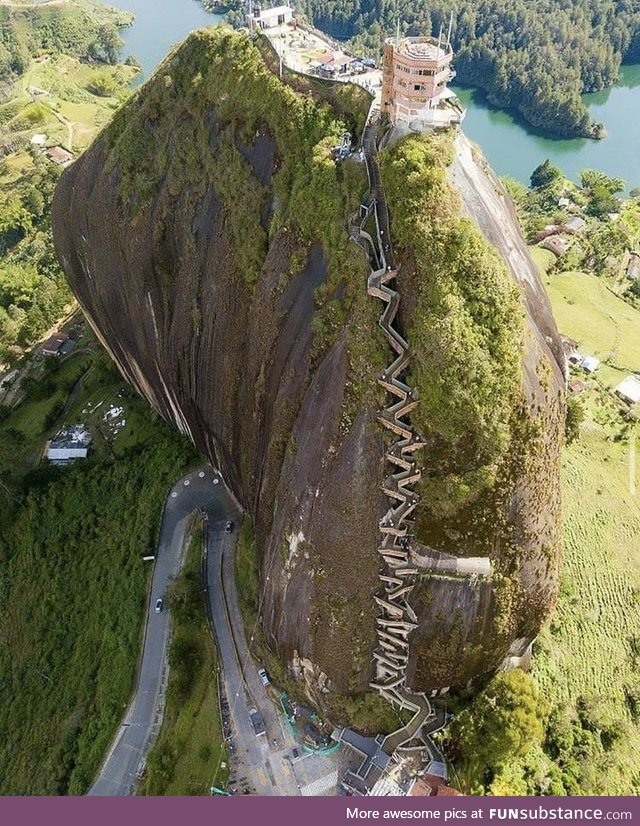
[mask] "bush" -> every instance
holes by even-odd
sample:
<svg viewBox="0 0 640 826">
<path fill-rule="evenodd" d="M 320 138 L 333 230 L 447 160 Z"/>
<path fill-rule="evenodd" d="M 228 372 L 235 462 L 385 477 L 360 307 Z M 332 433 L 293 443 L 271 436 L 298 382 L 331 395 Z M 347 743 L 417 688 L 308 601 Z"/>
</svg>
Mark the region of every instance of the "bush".
<svg viewBox="0 0 640 826">
<path fill-rule="evenodd" d="M 567 445 L 571 444 L 579 437 L 582 424 L 585 418 L 585 411 L 583 405 L 578 399 L 570 397 L 567 401 L 565 424 L 565 440 Z"/>
<path fill-rule="evenodd" d="M 523 756 L 530 748 L 541 745 L 544 733 L 543 721 L 545 706 L 537 685 L 529 675 L 519 669 L 497 674 L 482 691 L 478 693 L 472 703 L 454 721 L 451 728 L 451 737 L 467 769 L 467 775 L 486 785 L 490 783 L 497 771 L 513 760 Z"/>
<path fill-rule="evenodd" d="M 538 166 L 533 172 L 530 179 L 531 187 L 535 189 L 539 189 L 547 186 L 562 177 L 561 169 L 547 159 L 543 163 Z"/>
</svg>

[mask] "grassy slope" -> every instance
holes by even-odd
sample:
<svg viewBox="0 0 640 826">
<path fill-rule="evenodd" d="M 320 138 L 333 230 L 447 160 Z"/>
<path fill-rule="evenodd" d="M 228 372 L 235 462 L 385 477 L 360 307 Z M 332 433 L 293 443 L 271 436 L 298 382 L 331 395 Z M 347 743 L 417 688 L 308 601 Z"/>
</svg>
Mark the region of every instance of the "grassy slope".
<svg viewBox="0 0 640 826">
<path fill-rule="evenodd" d="M 190 654 L 188 659 L 177 659 L 170 654 L 171 665 L 164 722 L 158 739 L 149 755 L 145 774 L 139 792 L 152 795 L 207 795 L 214 779 L 219 786 L 225 786 L 228 772 L 219 712 L 216 673 L 219 667 L 217 654 L 209 632 L 200 587 L 200 569 L 202 549 L 202 529 L 199 524 L 193 531 L 187 552 L 183 571 L 174 588 L 171 602 L 173 625 L 173 645 L 189 645 Z M 174 610 L 176 591 L 189 593 L 195 598 L 185 606 L 186 610 Z"/>
<path fill-rule="evenodd" d="M 603 280 L 594 275 L 580 272 L 567 272 L 545 278 L 546 287 L 553 304 L 554 312 L 560 331 L 578 341 L 580 347 L 614 367 L 629 371 L 640 371 L 640 312 L 611 292 Z"/>
<path fill-rule="evenodd" d="M 140 557 L 153 549 L 166 490 L 193 455 L 190 449 L 150 412 L 146 405 L 129 393 L 106 363 L 106 356 L 98 356 L 99 363 L 86 380 L 71 412 L 50 427 L 76 422 L 90 399 L 103 402 L 99 412 L 82 417 L 91 425 L 103 427 L 102 413 L 110 403 L 124 406 L 127 425 L 114 442 L 97 436 L 95 458 L 57 472 L 42 470 L 28 477 L 22 507 L 17 507 L 3 531 L 0 548 L 2 570 L 0 631 L 4 641 L 0 656 L 0 791 L 5 794 L 82 793 L 93 778 L 130 694 L 139 652 L 148 571 Z M 48 401 L 27 403 L 1 424 L 1 429 L 16 427 L 26 434 L 27 442 L 14 468 L 18 495 L 25 460 L 44 443 L 43 418 Z M 58 388 L 76 370 L 83 370 L 88 356 L 80 354 L 65 364 L 56 378 Z"/>
<path fill-rule="evenodd" d="M 557 612 L 549 628 L 540 637 L 532 670 L 552 704 L 566 704 L 572 714 L 580 697 L 602 698 L 605 717 L 624 721 L 626 735 L 618 740 L 600 769 L 600 790 L 614 794 L 634 793 L 631 785 L 640 757 L 640 725 L 632 719 L 624 691 L 637 683 L 637 663 L 630 646 L 640 627 L 640 520 L 637 499 L 630 491 L 630 457 L 635 431 L 623 425 L 615 405 L 593 380 L 581 399 L 588 415 L 579 441 L 565 450 L 563 475 L 564 559 Z M 640 369 L 640 313 L 611 293 L 600 278 L 582 273 L 568 273 L 545 278 L 560 330 L 578 340 L 583 351 Z M 625 374 L 603 368 L 596 374 L 608 386 Z"/>
</svg>

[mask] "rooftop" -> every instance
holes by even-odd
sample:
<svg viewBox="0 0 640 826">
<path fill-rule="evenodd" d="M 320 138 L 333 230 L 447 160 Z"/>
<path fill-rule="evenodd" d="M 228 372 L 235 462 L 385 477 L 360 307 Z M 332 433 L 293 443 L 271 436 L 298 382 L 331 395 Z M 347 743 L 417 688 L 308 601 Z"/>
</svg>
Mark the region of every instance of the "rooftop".
<svg viewBox="0 0 640 826">
<path fill-rule="evenodd" d="M 616 393 L 630 403 L 633 404 L 640 402 L 640 379 L 635 376 L 629 376 L 617 385 L 614 392 Z"/>
<path fill-rule="evenodd" d="M 436 61 L 445 59 L 452 51 L 451 44 L 439 44 L 438 39 L 431 37 L 405 37 L 403 38 L 388 38 L 386 42 L 394 45 L 395 51 L 407 57 L 417 60 L 429 60 Z"/>
</svg>

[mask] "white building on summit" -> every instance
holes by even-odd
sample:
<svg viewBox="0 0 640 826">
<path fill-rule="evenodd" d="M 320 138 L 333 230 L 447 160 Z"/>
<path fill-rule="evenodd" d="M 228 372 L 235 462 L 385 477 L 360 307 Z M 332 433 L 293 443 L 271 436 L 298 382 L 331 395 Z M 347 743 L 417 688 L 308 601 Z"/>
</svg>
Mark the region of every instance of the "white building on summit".
<svg viewBox="0 0 640 826">
<path fill-rule="evenodd" d="M 401 37 L 387 38 L 384 45 L 381 109 L 390 119 L 393 125 L 405 125 L 417 130 L 447 126 L 452 123 L 461 123 L 466 111 L 446 84 L 456 75 L 451 66 L 453 58 L 453 51 L 448 39 L 444 40 L 441 33 L 440 38 L 428 37 Z"/>
<path fill-rule="evenodd" d="M 293 19 L 293 11 L 291 7 L 287 5 L 280 5 L 273 7 L 264 9 L 257 3 L 249 3 L 248 26 L 251 31 L 273 28 L 290 23 Z"/>
</svg>

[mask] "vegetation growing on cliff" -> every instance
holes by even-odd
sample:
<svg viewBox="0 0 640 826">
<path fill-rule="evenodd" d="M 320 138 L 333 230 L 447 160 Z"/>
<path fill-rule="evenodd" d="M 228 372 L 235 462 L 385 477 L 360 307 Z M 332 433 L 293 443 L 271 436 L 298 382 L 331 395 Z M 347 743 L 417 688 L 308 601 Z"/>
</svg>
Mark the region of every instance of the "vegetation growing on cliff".
<svg viewBox="0 0 640 826">
<path fill-rule="evenodd" d="M 158 181 L 167 176 L 170 190 L 177 196 L 186 180 L 202 194 L 211 183 L 227 209 L 235 240 L 235 251 L 249 281 L 255 281 L 265 256 L 267 241 L 284 225 L 301 233 L 307 242 L 324 241 L 327 255 L 344 266 L 352 259 L 347 248 L 346 218 L 339 173 L 331 158 L 330 147 L 338 142 L 345 127 L 329 106 L 298 94 L 267 69 L 260 52 L 247 36 L 220 27 L 192 35 L 175 55 L 162 65 L 155 78 L 129 106 L 117 114 L 106 136 L 113 151 L 111 158 L 120 175 L 123 201 L 134 213 L 150 200 Z M 247 158 L 242 154 L 240 144 L 251 144 L 258 130 L 265 130 L 276 143 L 278 167 L 274 179 L 275 213 L 266 227 L 260 213 L 265 204 L 268 181 L 260 181 Z M 209 124 L 202 118 L 209 112 Z M 169 110 L 172 117 L 161 117 Z"/>
<path fill-rule="evenodd" d="M 523 317 L 516 290 L 502 261 L 470 222 L 459 217 L 459 200 L 446 181 L 446 166 L 452 151 L 448 137 L 412 137 L 399 142 L 381 155 L 381 170 L 392 216 L 392 232 L 400 257 L 418 294 L 414 305 L 403 317 L 415 355 L 411 370 L 421 396 L 413 418 L 416 426 L 430 441 L 436 458 L 422 488 L 426 505 L 437 517 L 454 515 L 462 506 L 472 504 L 482 492 L 492 488 L 511 445 L 513 411 L 521 392 L 520 362 L 523 349 Z"/>
<path fill-rule="evenodd" d="M 287 71 L 281 82 L 272 48 L 266 39 L 251 40 L 248 36 L 220 27 L 194 34 L 161 68 L 142 93 L 115 117 L 105 136 L 110 149 L 109 163 L 118 170 L 122 200 L 134 222 L 145 208 L 155 208 L 154 230 L 159 247 L 163 246 L 167 226 L 175 220 L 175 202 L 196 204 L 212 189 L 224 209 L 225 227 L 232 239 L 234 260 L 247 283 L 247 302 L 266 265 L 273 240 L 285 234 L 293 248 L 291 278 L 300 274 L 312 244 L 321 244 L 327 267 L 326 279 L 315 289 L 314 341 L 312 359 L 314 366 L 342 332 L 351 315 L 353 332 L 349 337 L 352 386 L 364 376 L 369 395 L 375 391 L 374 366 L 363 364 L 362 349 L 374 354 L 380 337 L 361 284 L 368 266 L 363 250 L 349 241 L 349 220 L 357 212 L 367 182 L 364 164 L 350 161 L 337 165 L 331 151 L 348 128 L 357 142 L 371 98 L 363 89 L 343 84 L 326 84 Z M 152 203 L 160 180 L 166 180 L 170 200 Z M 160 251 L 158 267 L 169 286 L 172 277 Z M 347 419 L 352 422 L 355 391 L 348 390 Z M 270 164 L 267 149 L 261 150 L 259 141 L 274 148 Z"/>
</svg>

